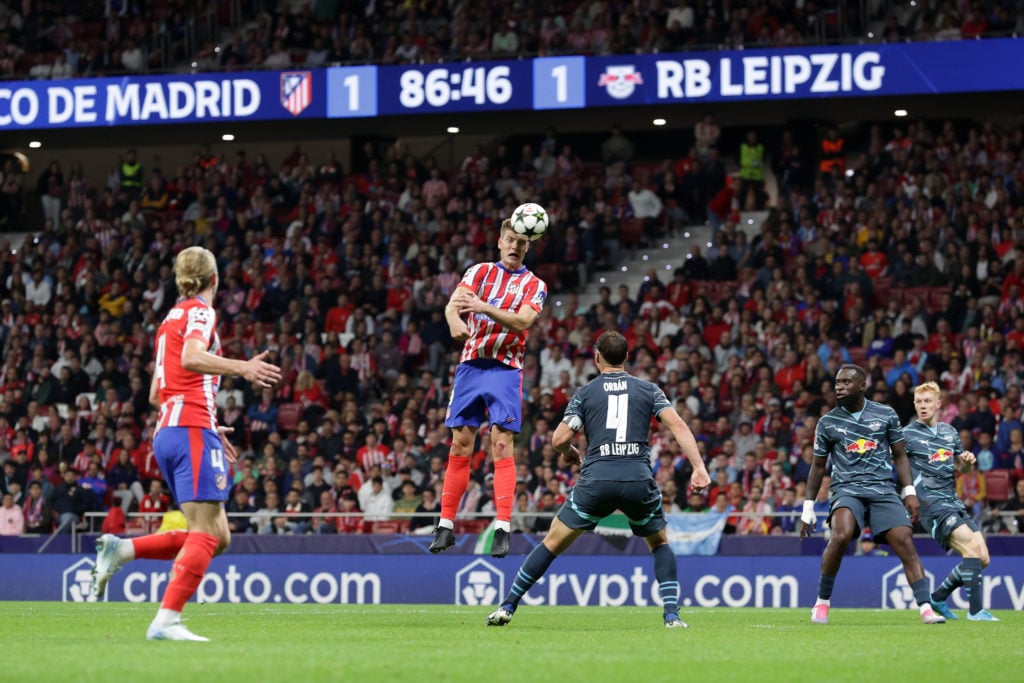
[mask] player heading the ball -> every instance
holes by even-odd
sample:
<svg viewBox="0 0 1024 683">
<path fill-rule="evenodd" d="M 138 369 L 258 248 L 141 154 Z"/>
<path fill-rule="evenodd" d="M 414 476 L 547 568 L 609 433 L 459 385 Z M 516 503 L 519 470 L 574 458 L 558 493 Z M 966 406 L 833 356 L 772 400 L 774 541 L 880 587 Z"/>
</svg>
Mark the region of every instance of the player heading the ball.
<svg viewBox="0 0 1024 683">
<path fill-rule="evenodd" d="M 444 311 L 453 339 L 465 342 L 455 374 L 445 422 L 453 433 L 441 500 L 441 515 L 429 552 L 438 553 L 455 544 L 454 520 L 470 478 L 470 462 L 477 433 L 484 422 L 489 421 L 493 465 L 496 517 L 492 556 L 507 556 L 516 476 L 513 449 L 513 436 L 522 429 L 522 364 L 528 330 L 541 312 L 547 293 L 547 285 L 524 266 L 524 259 L 530 247 L 530 238 L 514 229 L 512 219 L 503 221 L 497 242 L 500 258 L 498 262 L 476 264 L 468 269 L 452 294 Z"/>
</svg>

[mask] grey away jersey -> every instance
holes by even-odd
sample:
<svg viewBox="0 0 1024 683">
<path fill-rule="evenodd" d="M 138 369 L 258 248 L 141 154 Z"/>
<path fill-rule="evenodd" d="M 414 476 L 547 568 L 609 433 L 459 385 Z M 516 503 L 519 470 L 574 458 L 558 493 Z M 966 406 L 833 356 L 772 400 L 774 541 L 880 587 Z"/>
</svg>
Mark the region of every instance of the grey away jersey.
<svg viewBox="0 0 1024 683">
<path fill-rule="evenodd" d="M 915 487 L 922 502 L 958 502 L 955 484 L 955 458 L 964 452 L 958 433 L 953 427 L 945 423 L 937 422 L 935 430 L 914 419 L 904 429 L 906 448 L 913 470 Z"/>
<path fill-rule="evenodd" d="M 577 391 L 568 404 L 562 421 L 575 431 L 583 429 L 587 439 L 588 449 L 583 462 L 580 480 L 639 481 L 652 477 L 649 438 L 651 417 L 672 406 L 662 390 L 654 384 L 623 372 L 603 373 Z"/>
<path fill-rule="evenodd" d="M 831 492 L 836 493 L 892 492 L 895 487 L 892 468 L 892 457 L 890 445 L 904 440 L 898 416 L 891 407 L 866 399 L 864 407 L 858 419 L 843 407 L 835 408 L 821 418 L 816 427 L 814 447 L 815 457 L 832 458 L 832 471 Z"/>
</svg>

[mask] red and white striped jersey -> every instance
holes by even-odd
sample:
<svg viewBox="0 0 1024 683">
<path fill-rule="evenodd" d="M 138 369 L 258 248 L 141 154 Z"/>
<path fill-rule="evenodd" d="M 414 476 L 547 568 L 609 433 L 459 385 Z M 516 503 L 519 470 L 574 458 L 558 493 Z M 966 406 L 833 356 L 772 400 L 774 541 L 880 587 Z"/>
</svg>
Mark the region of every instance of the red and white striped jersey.
<svg viewBox="0 0 1024 683">
<path fill-rule="evenodd" d="M 216 396 L 219 384 L 219 376 L 188 371 L 181 366 L 181 355 L 185 340 L 194 338 L 201 340 L 210 352 L 220 356 L 220 342 L 216 330 L 216 315 L 214 309 L 199 297 L 192 297 L 178 302 L 169 312 L 157 331 L 156 343 L 155 380 L 157 384 L 160 409 L 158 429 L 169 426 L 195 427 L 216 429 Z"/>
<path fill-rule="evenodd" d="M 514 271 L 509 270 L 499 263 L 481 263 L 473 266 L 466 272 L 458 286 L 467 288 L 484 301 L 500 309 L 516 313 L 525 305 L 541 312 L 547 293 L 547 286 L 542 280 L 524 267 Z M 468 321 L 470 336 L 463 346 L 460 362 L 476 359 L 493 359 L 517 369 L 522 369 L 522 361 L 527 339 L 527 331 L 516 333 L 483 314 L 473 314 Z"/>
</svg>

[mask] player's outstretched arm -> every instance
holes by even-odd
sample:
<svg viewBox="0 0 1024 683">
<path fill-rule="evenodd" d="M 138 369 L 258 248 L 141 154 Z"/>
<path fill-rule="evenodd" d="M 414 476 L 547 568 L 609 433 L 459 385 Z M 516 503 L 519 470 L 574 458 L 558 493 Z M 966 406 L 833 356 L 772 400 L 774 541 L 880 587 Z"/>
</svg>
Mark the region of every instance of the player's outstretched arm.
<svg viewBox="0 0 1024 683">
<path fill-rule="evenodd" d="M 269 351 L 263 352 L 246 361 L 224 358 L 208 351 L 202 340 L 195 338 L 185 340 L 181 355 L 181 364 L 184 369 L 193 372 L 207 374 L 239 376 L 260 388 L 271 387 L 281 380 L 280 368 L 264 361 Z"/>
<path fill-rule="evenodd" d="M 693 470 L 690 481 L 690 488 L 695 491 L 701 491 L 710 485 L 710 478 L 705 465 L 699 451 L 698 445 L 692 432 L 679 415 L 674 408 L 669 407 L 660 411 L 657 416 L 669 428 L 689 462 Z"/>
<path fill-rule="evenodd" d="M 919 515 L 920 503 L 913 485 L 913 477 L 910 462 L 905 449 L 905 441 L 898 441 L 890 444 L 893 460 L 901 490 L 900 494 L 912 522 L 917 522 Z"/>
</svg>

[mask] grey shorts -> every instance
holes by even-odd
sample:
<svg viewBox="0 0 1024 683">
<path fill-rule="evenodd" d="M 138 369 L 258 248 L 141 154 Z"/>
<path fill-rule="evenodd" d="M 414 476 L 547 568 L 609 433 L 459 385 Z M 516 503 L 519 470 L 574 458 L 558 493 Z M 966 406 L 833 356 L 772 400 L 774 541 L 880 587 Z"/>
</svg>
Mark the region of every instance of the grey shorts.
<svg viewBox="0 0 1024 683">
<path fill-rule="evenodd" d="M 577 529 L 593 530 L 600 520 L 618 510 L 625 514 L 634 535 L 644 537 L 657 533 L 666 526 L 662 503 L 662 496 L 653 479 L 641 481 L 601 481 L 579 482 L 574 486 L 558 514 L 558 518 L 570 528 Z"/>
<path fill-rule="evenodd" d="M 973 533 L 980 530 L 976 522 L 967 512 L 962 502 L 958 501 L 928 501 L 922 500 L 920 515 L 920 523 L 944 549 L 950 550 L 950 539 L 955 529 L 965 524 Z"/>
<path fill-rule="evenodd" d="M 839 492 L 833 497 L 830 507 L 829 520 L 840 507 L 850 509 L 858 525 L 858 534 L 865 529 L 870 529 L 876 540 L 880 539 L 889 530 L 896 527 L 911 527 L 910 518 L 898 494 L 894 490 L 890 493 L 867 493 L 854 495 L 848 492 Z"/>
</svg>

